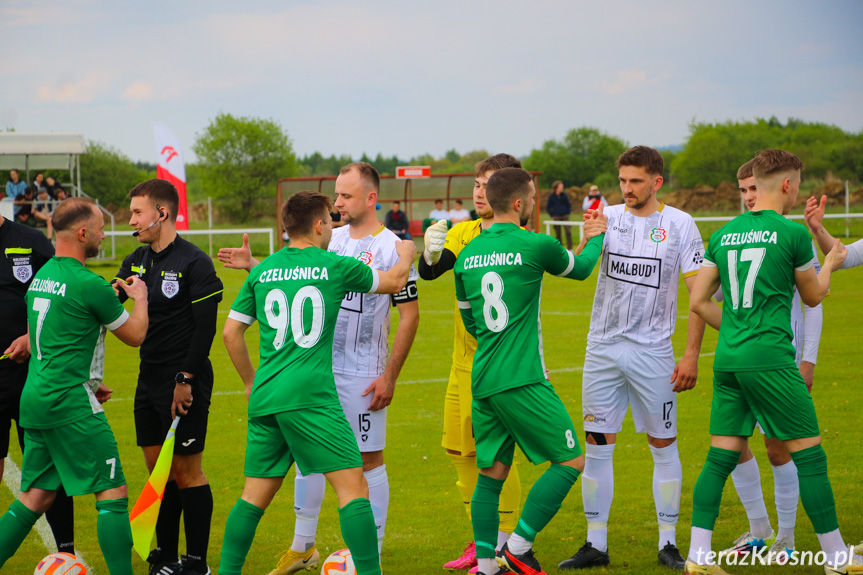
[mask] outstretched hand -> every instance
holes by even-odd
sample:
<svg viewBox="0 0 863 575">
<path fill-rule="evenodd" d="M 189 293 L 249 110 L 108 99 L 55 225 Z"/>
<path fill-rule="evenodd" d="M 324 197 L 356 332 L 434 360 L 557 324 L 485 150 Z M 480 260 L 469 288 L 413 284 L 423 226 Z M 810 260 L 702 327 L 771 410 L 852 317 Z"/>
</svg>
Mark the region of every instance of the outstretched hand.
<svg viewBox="0 0 863 575">
<path fill-rule="evenodd" d="M 218 254 L 219 261 L 223 263 L 226 268 L 247 270 L 248 272 L 254 265 L 250 247 L 248 234 L 243 234 L 243 240 L 241 248 L 220 248 Z"/>
<path fill-rule="evenodd" d="M 822 195 L 819 202 L 814 196 L 809 198 L 806 203 L 804 214 L 805 220 L 808 226 L 813 232 L 817 232 L 821 227 L 825 212 L 827 199 L 827 195 Z"/>
</svg>

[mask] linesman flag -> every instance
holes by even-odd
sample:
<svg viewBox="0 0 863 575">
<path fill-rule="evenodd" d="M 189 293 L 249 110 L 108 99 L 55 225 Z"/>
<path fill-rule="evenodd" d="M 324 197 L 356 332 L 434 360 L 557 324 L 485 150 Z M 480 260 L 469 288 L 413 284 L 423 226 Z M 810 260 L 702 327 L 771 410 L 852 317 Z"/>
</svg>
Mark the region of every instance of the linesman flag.
<svg viewBox="0 0 863 575">
<path fill-rule="evenodd" d="M 130 513 L 130 521 L 134 548 L 145 561 L 150 551 L 150 544 L 154 535 L 161 502 L 163 497 L 167 480 L 170 474 L 175 442 L 175 433 L 180 420 L 178 415 L 174 420 L 164 442 L 156 463 L 148 481 Z"/>
<path fill-rule="evenodd" d="M 179 141 L 169 128 L 159 123 L 154 123 L 154 129 L 157 157 L 157 178 L 169 181 L 176 187 L 179 197 L 179 205 L 176 220 L 176 230 L 188 230 L 188 216 L 186 186 L 186 178 L 184 162 L 182 151 Z"/>
</svg>

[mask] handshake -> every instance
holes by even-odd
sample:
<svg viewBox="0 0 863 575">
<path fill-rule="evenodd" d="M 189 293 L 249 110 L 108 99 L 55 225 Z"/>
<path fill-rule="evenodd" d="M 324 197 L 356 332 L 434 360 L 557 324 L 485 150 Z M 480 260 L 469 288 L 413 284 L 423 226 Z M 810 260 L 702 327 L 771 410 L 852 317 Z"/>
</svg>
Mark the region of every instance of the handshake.
<svg viewBox="0 0 863 575">
<path fill-rule="evenodd" d="M 596 210 L 588 210 L 583 214 L 584 230 L 584 236 L 587 241 L 594 237 L 606 232 L 607 228 L 608 217 L 604 215 L 604 207 L 601 202 Z"/>
</svg>

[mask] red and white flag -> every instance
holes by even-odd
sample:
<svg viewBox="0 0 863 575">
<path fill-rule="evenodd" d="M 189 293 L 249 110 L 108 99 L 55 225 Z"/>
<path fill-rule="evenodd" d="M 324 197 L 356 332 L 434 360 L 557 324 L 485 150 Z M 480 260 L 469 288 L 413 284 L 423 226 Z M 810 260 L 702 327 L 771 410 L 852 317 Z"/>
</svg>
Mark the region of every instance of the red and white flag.
<svg viewBox="0 0 863 575">
<path fill-rule="evenodd" d="M 162 124 L 155 123 L 154 127 L 157 156 L 157 177 L 171 182 L 177 189 L 179 196 L 179 206 L 176 221 L 176 229 L 181 230 L 188 230 L 188 219 L 185 166 L 181 147 L 178 140 L 172 131 Z"/>
</svg>

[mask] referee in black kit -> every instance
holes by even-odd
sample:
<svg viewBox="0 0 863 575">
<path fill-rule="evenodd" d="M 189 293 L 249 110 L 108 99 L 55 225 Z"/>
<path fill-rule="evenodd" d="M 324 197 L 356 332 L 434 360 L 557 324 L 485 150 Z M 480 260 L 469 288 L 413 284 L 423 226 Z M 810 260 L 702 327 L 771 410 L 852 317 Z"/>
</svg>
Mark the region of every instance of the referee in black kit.
<svg viewBox="0 0 863 575">
<path fill-rule="evenodd" d="M 3 476 L 13 420 L 17 428 L 19 447 L 24 451 L 24 431 L 18 423 L 20 398 L 27 378 L 30 352 L 25 295 L 35 275 L 44 264 L 54 256 L 54 248 L 43 232 L 0 216 L 0 296 L 0 358 L 0 407 L 0 483 Z M 59 551 L 74 554 L 74 516 L 73 501 L 61 486 L 50 509 L 46 513 L 46 518 L 51 528 Z M 109 392 L 97 395 L 100 402 L 110 396 Z"/>
<path fill-rule="evenodd" d="M 209 409 L 213 386 L 213 369 L 208 357 L 217 324 L 217 307 L 222 298 L 223 286 L 209 257 L 200 249 L 177 234 L 175 225 L 179 201 L 177 189 L 168 180 L 152 179 L 139 184 L 130 191 L 133 234 L 144 245 L 126 257 L 114 281 L 136 275 L 148 285 L 149 328 L 140 352 L 141 361 L 134 407 L 137 443 L 143 450 L 148 469 L 152 471 L 165 437 L 175 414 L 182 416 L 176 433 L 172 473 L 166 487 L 156 526 L 157 548 L 148 557 L 151 575 L 205 575 L 210 573 L 206 559 L 213 506 L 212 492 L 202 468 Z M 184 518 L 187 552 L 182 561 L 178 560 L 179 527 L 181 512 Z"/>
</svg>

